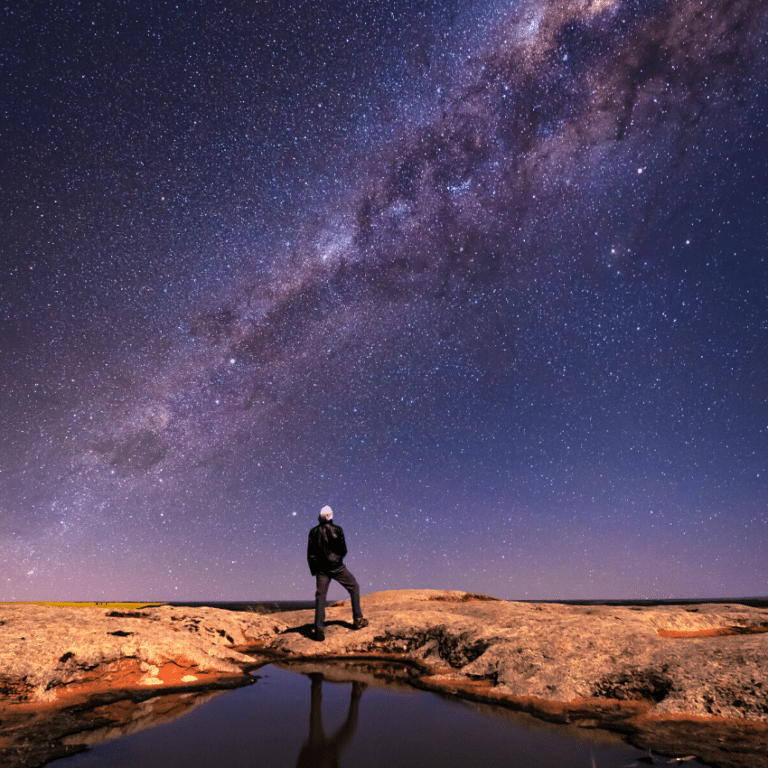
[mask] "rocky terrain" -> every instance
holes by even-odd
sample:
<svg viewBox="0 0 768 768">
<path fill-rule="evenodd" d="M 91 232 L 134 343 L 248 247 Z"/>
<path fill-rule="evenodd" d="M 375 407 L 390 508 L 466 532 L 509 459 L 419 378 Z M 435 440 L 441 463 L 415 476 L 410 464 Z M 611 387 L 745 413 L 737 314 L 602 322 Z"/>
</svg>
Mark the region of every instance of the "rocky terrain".
<svg viewBox="0 0 768 768">
<path fill-rule="evenodd" d="M 639 746 L 672 755 L 695 755 L 714 766 L 768 768 L 768 610 L 736 604 L 631 606 L 508 603 L 462 592 L 414 590 L 367 594 L 361 601 L 370 626 L 353 632 L 348 602 L 329 607 L 325 642 L 311 640 L 312 611 L 264 615 L 207 608 L 152 607 L 134 611 L 18 605 L 0 606 L 0 754 L 4 765 L 28 768 L 70 751 L 65 735 L 138 717 L 138 711 L 171 713 L 192 705 L 201 691 L 250 683 L 248 672 L 268 660 L 376 658 L 405 661 L 414 669 L 411 685 L 523 710 L 549 720 L 618 730 Z"/>
</svg>

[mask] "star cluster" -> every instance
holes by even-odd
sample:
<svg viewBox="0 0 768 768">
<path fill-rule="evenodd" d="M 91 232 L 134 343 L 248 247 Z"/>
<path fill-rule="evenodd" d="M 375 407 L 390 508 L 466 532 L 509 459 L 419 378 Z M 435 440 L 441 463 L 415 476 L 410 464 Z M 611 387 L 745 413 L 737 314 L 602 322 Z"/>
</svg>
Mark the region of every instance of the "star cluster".
<svg viewBox="0 0 768 768">
<path fill-rule="evenodd" d="M 293 599 L 313 591 L 304 560 L 305 537 L 322 504 L 331 503 L 350 543 L 350 565 L 365 590 L 417 587 L 460 588 L 512 598 L 734 597 L 768 595 L 768 386 L 768 200 L 766 10 L 757 0 L 457 2 L 160 2 L 146 9 L 116 0 L 89 8 L 69 3 L 7 3 L 3 19 L 0 202 L 3 232 L 0 296 L 0 550 L 5 564 L 0 599 Z"/>
</svg>

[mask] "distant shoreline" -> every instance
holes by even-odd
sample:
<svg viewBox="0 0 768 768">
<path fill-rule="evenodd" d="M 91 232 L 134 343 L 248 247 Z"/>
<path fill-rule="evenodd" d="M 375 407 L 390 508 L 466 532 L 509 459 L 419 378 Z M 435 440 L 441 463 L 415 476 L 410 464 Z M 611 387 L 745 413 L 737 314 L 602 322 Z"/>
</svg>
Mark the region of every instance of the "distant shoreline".
<svg viewBox="0 0 768 768">
<path fill-rule="evenodd" d="M 574 606 L 654 607 L 659 606 L 713 604 L 725 605 L 730 604 L 737 604 L 755 608 L 768 608 L 768 597 L 750 597 L 744 598 L 675 599 L 594 600 L 506 600 L 498 598 L 501 602 L 514 602 L 528 604 L 560 604 Z M 278 613 L 301 610 L 308 610 L 314 608 L 314 600 L 273 600 L 271 601 L 172 601 L 164 604 L 179 607 L 209 607 L 227 610 L 251 612 L 261 614 Z"/>
<path fill-rule="evenodd" d="M 314 600 L 224 600 L 220 601 L 192 600 L 165 601 L 161 600 L 147 601 L 69 601 L 21 600 L 19 601 L 0 601 L 0 605 L 40 604 L 75 607 L 80 606 L 90 606 L 116 608 L 134 607 L 139 608 L 165 605 L 175 607 L 187 607 L 194 608 L 207 607 L 266 615 L 271 614 L 314 609 Z M 714 604 L 719 605 L 734 604 L 763 609 L 768 608 L 768 597 L 712 598 L 658 598 L 636 599 L 506 599 L 487 596 L 487 599 L 504 602 L 538 605 L 599 606 L 624 607 L 640 607 L 651 608 L 661 606 Z M 328 605 L 341 605 L 344 600 L 338 600 Z"/>
</svg>

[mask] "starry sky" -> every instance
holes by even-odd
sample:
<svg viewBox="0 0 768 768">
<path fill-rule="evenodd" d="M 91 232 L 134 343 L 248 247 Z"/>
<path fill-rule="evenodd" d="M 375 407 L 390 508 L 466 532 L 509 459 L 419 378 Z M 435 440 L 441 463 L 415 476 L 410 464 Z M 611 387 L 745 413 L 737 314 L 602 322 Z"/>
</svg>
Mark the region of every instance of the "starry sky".
<svg viewBox="0 0 768 768">
<path fill-rule="evenodd" d="M 463 589 L 511 599 L 709 598 L 768 596 L 768 7 L 760 0 L 155 0 L 151 2 L 7 0 L 0 12 L 0 600 L 64 599 L 217 600 L 312 599 L 315 586 L 305 563 L 306 536 L 322 505 L 331 504 L 351 547 L 347 562 L 365 592 L 401 588 Z"/>
</svg>

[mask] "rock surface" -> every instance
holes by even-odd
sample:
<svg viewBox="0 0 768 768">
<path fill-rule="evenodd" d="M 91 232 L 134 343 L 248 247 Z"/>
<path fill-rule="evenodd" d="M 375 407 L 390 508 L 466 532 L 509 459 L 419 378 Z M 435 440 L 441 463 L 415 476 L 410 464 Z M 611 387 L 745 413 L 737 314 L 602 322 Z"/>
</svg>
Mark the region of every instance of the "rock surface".
<svg viewBox="0 0 768 768">
<path fill-rule="evenodd" d="M 370 626 L 352 632 L 349 603 L 328 607 L 325 642 L 310 639 L 311 611 L 264 615 L 207 608 L 154 607 L 126 613 L 98 608 L 59 608 L 31 605 L 0 606 L 0 691 L 3 695 L 0 729 L 0 753 L 9 765 L 40 765 L 23 748 L 26 730 L 14 714 L 32 708 L 36 713 L 88 707 L 99 694 L 98 705 L 130 696 L 137 701 L 163 691 L 197 690 L 214 685 L 238 685 L 249 681 L 243 673 L 270 659 L 377 657 L 407 661 L 420 669 L 414 683 L 426 688 L 522 709 L 552 720 L 612 728 L 628 735 L 637 745 L 674 754 L 696 754 L 714 765 L 768 767 L 768 610 L 736 604 L 637 606 L 538 604 L 499 601 L 461 592 L 411 590 L 363 595 L 362 606 Z"/>
<path fill-rule="evenodd" d="M 464 593 L 420 591 L 374 593 L 363 598 L 363 607 L 371 625 L 353 634 L 346 630 L 349 607 L 330 610 L 325 643 L 316 643 L 298 633 L 286 633 L 273 640 L 271 647 L 295 655 L 318 654 L 393 653 L 426 663 L 438 671 L 432 680 L 488 680 L 497 694 L 513 697 L 531 697 L 559 703 L 591 698 L 643 702 L 649 714 L 711 716 L 768 721 L 768 610 L 737 605 L 711 604 L 647 607 L 583 606 L 463 599 Z M 281 620 L 300 624 L 302 615 L 283 614 Z"/>
<path fill-rule="evenodd" d="M 236 649 L 274 636 L 283 626 L 263 617 L 209 608 L 179 609 L 164 605 L 130 612 L 93 607 L 57 607 L 30 604 L 0 605 L 0 691 L 6 700 L 44 703 L 56 701 L 61 694 L 70 695 L 80 684 L 97 680 L 107 683 L 119 678 L 121 686 L 142 685 L 159 685 L 161 669 L 170 682 L 179 682 L 181 671 L 194 670 L 193 675 L 240 676 L 244 665 L 252 665 L 254 660 Z"/>
</svg>

